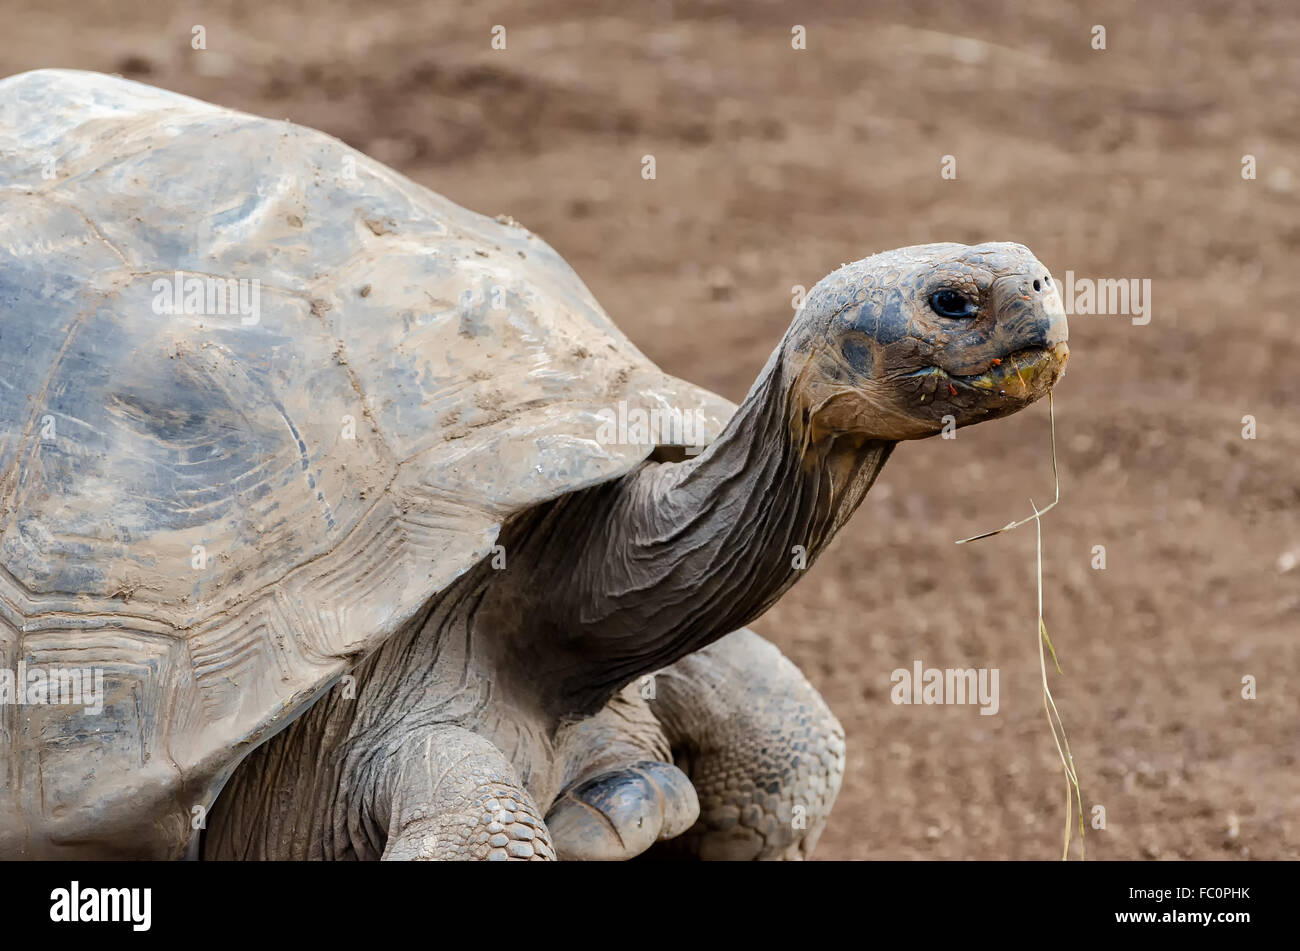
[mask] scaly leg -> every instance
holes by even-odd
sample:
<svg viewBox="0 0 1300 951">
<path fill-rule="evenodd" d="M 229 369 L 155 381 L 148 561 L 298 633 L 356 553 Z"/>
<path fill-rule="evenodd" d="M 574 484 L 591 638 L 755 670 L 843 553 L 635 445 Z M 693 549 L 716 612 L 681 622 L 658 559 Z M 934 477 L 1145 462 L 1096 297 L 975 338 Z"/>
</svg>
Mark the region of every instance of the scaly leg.
<svg viewBox="0 0 1300 951">
<path fill-rule="evenodd" d="M 492 743 L 459 727 L 438 725 L 407 741 L 391 761 L 398 764 L 392 774 L 379 784 L 374 813 L 387 818 L 388 835 L 382 858 L 388 860 L 553 860 L 555 856 L 548 831 L 531 796 L 522 788 L 509 762 Z"/>
<path fill-rule="evenodd" d="M 845 765 L 845 744 L 842 726 L 800 671 L 771 644 L 748 629 L 740 629 L 656 674 L 656 699 L 649 704 L 672 746 L 673 759 L 692 781 L 700 801 L 700 819 L 683 835 L 654 847 L 649 856 L 744 860 L 803 859 L 812 854 L 840 787 Z"/>
</svg>

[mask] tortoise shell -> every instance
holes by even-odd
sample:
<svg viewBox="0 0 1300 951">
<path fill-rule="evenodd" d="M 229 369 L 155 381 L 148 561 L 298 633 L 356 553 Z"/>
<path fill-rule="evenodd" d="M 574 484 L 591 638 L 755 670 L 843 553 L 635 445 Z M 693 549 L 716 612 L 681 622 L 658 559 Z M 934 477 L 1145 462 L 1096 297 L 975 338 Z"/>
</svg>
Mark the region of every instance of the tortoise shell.
<svg viewBox="0 0 1300 951">
<path fill-rule="evenodd" d="M 179 854 L 232 768 L 492 549 L 503 520 L 531 505 L 625 474 L 654 451 L 654 441 L 611 441 L 600 429 L 619 408 L 697 411 L 700 444 L 715 436 L 735 408 L 725 400 L 664 374 L 628 341 L 554 249 L 514 222 L 471 213 L 320 132 L 231 111 L 120 78 L 49 69 L 0 80 L 0 671 L 102 670 L 102 711 L 67 703 L 7 702 L 0 710 L 0 857 L 70 854 L 126 825 L 139 828 L 142 854 Z"/>
</svg>

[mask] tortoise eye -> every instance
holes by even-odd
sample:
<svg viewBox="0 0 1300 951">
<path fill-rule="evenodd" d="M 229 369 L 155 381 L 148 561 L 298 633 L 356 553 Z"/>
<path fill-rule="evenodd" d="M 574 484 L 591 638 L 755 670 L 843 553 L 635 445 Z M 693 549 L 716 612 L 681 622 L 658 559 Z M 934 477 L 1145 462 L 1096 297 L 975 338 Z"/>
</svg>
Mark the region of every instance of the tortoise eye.
<svg viewBox="0 0 1300 951">
<path fill-rule="evenodd" d="M 931 297 L 929 303 L 934 312 L 941 316 L 951 318 L 968 318 L 974 316 L 977 310 L 975 303 L 959 292 L 947 289 L 935 292 Z"/>
</svg>

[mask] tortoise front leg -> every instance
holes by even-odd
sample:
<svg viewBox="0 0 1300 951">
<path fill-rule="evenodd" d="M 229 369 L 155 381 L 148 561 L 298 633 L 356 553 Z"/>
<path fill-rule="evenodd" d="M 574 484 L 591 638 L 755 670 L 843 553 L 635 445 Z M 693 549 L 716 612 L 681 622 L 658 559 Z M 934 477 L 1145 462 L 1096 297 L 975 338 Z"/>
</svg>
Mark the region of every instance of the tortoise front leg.
<svg viewBox="0 0 1300 951">
<path fill-rule="evenodd" d="M 341 756 L 324 742 L 338 724 L 331 720 L 331 698 L 325 698 L 283 733 L 255 751 L 238 769 L 213 810 L 204 845 L 205 859 L 504 860 L 555 859 L 551 838 L 533 799 L 522 787 L 511 764 L 489 740 L 450 724 L 429 725 L 406 733 L 373 738 L 352 757 Z"/>
<path fill-rule="evenodd" d="M 653 847 L 648 856 L 743 860 L 806 859 L 816 846 L 840 787 L 846 760 L 843 728 L 812 685 L 776 647 L 748 629 L 741 629 L 686 657 L 655 675 L 657 697 L 649 704 L 672 745 L 673 760 L 689 777 L 699 797 L 700 819 L 683 835 Z"/>
<path fill-rule="evenodd" d="M 381 857 L 387 860 L 554 860 L 555 854 L 549 833 L 531 796 L 523 789 L 511 764 L 491 742 L 459 727 L 442 725 L 424 729 L 401 744 L 386 761 L 393 771 L 379 778 L 371 814 L 388 829 Z"/>
<path fill-rule="evenodd" d="M 562 791 L 545 816 L 560 859 L 602 861 L 631 859 L 658 841 L 676 836 L 693 826 L 699 814 L 699 805 L 689 779 L 670 761 L 669 745 L 662 729 L 633 683 L 621 691 L 595 715 L 568 726 L 561 733 L 558 747 L 563 763 Z"/>
<path fill-rule="evenodd" d="M 751 860 L 800 859 L 810 856 L 826 823 L 844 772 L 844 734 L 839 722 L 801 672 L 772 645 L 749 629 L 742 629 L 654 674 L 653 699 L 641 699 L 642 684 L 630 684 L 597 714 L 568 728 L 559 747 L 565 763 L 563 790 L 546 816 L 560 857 L 577 859 L 678 858 Z"/>
</svg>

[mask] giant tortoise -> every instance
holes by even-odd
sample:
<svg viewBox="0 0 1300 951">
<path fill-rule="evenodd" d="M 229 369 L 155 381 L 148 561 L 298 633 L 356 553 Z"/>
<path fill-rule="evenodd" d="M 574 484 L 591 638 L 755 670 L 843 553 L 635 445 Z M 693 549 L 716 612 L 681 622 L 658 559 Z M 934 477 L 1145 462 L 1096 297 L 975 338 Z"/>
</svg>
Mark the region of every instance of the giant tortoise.
<svg viewBox="0 0 1300 951">
<path fill-rule="evenodd" d="M 840 725 L 792 663 L 745 626 L 775 602 L 850 518 L 897 443 L 1016 412 L 1051 389 L 1067 361 L 1065 314 L 1047 269 L 1020 244 L 933 244 L 880 253 L 838 268 L 814 286 L 740 407 L 661 372 L 617 329 L 565 261 L 523 226 L 469 212 L 320 132 L 235 112 L 118 78 L 78 71 L 33 71 L 0 83 L 0 671 L 0 857 L 485 858 L 802 858 L 814 848 L 841 782 L 845 750 Z"/>
</svg>

